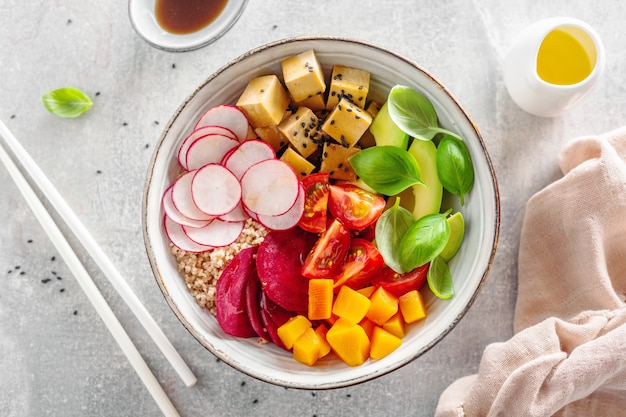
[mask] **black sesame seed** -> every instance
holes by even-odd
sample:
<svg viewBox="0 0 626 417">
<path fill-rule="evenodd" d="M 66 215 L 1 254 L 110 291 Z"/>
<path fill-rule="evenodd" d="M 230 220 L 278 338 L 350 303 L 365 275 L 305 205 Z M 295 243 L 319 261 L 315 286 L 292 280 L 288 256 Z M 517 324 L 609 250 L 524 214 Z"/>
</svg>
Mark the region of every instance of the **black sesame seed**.
<svg viewBox="0 0 626 417">
<path fill-rule="evenodd" d="M 302 171 L 300 173 L 301 176 L 306 176 L 306 172 Z"/>
<path fill-rule="evenodd" d="M 62 293 L 66 290 L 63 288 L 62 288 L 58 291 L 61 293 Z"/>
<path fill-rule="evenodd" d="M 246 382 L 244 381 L 242 381 L 241 384 L 242 387 L 246 385 Z"/>
<path fill-rule="evenodd" d="M 336 94 L 335 90 L 334 92 L 333 90 L 331 93 L 331 96 L 335 96 Z"/>
<path fill-rule="evenodd" d="M 51 258 L 51 261 L 55 261 L 56 259 L 55 255 L 54 257 L 53 255 Z"/>
<path fill-rule="evenodd" d="M 358 120 L 362 117 L 358 115 L 355 115 L 355 119 Z"/>
<path fill-rule="evenodd" d="M 338 166 L 338 168 L 342 168 L 343 167 L 343 163 L 339 163 Z"/>
<path fill-rule="evenodd" d="M 264 93 L 265 91 L 265 89 L 260 89 L 260 93 Z"/>
<path fill-rule="evenodd" d="M 345 173 L 349 172 L 349 168 L 348 167 L 344 167 L 344 172 L 347 172 Z"/>
<path fill-rule="evenodd" d="M 301 122 L 301 127 L 304 128 L 306 127 L 306 123 L 305 122 Z"/>
<path fill-rule="evenodd" d="M 332 175 L 330 176 L 334 175 L 334 170 L 331 170 L 329 173 L 329 175 Z"/>
<path fill-rule="evenodd" d="M 358 90 L 363 90 L 364 86 L 362 85 L 361 84 L 358 88 Z"/>
<path fill-rule="evenodd" d="M 304 144 L 303 142 L 302 147 L 306 149 L 307 148 L 307 144 L 305 142 Z"/>
<path fill-rule="evenodd" d="M 334 119 L 332 120 L 330 120 L 329 124 L 332 125 L 336 122 L 335 121 Z"/>
</svg>

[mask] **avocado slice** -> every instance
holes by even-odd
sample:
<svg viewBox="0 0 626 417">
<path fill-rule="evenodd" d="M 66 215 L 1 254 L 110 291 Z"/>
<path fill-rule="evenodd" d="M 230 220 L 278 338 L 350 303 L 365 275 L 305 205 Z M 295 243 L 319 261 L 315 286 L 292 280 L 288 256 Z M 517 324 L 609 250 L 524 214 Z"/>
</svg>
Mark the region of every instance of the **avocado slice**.
<svg viewBox="0 0 626 417">
<path fill-rule="evenodd" d="M 412 186 L 414 202 L 412 207 L 405 207 L 413 213 L 417 220 L 427 214 L 440 213 L 443 191 L 443 187 L 438 176 L 436 162 L 436 146 L 432 141 L 414 140 L 408 151 L 417 161 L 421 172 L 423 182 L 426 186 L 420 184 Z"/>
<path fill-rule="evenodd" d="M 398 127 L 393 121 L 389 115 L 387 104 L 387 102 L 385 102 L 373 120 L 369 128 L 370 133 L 374 136 L 375 140 L 377 146 L 395 146 L 406 150 L 408 146 L 409 136 Z"/>
<path fill-rule="evenodd" d="M 442 251 L 439 256 L 447 262 L 456 254 L 460 246 L 464 236 L 464 232 L 465 228 L 464 219 L 461 212 L 457 212 L 452 215 L 446 219 L 450 227 L 451 233 L 448 242 L 445 247 Z"/>
</svg>

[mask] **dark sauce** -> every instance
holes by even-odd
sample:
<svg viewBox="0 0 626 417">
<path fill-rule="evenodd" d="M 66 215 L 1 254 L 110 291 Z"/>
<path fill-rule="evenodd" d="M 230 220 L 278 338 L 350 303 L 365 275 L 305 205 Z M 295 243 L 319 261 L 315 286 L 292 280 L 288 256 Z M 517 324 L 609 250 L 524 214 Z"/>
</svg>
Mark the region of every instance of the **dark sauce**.
<svg viewBox="0 0 626 417">
<path fill-rule="evenodd" d="M 156 0 L 155 12 L 157 21 L 162 28 L 170 33 L 179 34 L 186 34 L 198 31 L 211 23 L 221 14 L 225 7 L 228 0 Z"/>
</svg>

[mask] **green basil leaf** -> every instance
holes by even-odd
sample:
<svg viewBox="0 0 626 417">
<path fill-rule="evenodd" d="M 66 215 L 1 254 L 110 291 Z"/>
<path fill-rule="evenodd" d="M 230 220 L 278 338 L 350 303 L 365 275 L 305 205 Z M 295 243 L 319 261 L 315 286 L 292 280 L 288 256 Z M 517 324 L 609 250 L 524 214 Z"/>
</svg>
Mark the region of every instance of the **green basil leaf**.
<svg viewBox="0 0 626 417">
<path fill-rule="evenodd" d="M 450 270 L 448 265 L 443 258 L 437 256 L 430 264 L 427 274 L 427 281 L 430 289 L 438 298 L 445 299 L 451 298 L 454 294 L 453 282 Z"/>
<path fill-rule="evenodd" d="M 395 124 L 412 137 L 421 140 L 431 140 L 436 134 L 441 133 L 450 134 L 456 136 L 454 133 L 442 128 L 438 124 L 438 119 L 436 111 L 432 104 L 425 96 L 409 87 L 396 85 L 391 90 L 388 96 L 388 109 L 389 115 Z"/>
<path fill-rule="evenodd" d="M 440 254 L 445 247 L 450 237 L 450 227 L 446 219 L 451 210 L 450 209 L 444 213 L 429 214 L 417 220 L 409 229 L 405 234 L 400 243 L 399 252 L 400 260 L 403 270 L 410 271 L 431 261 Z"/>
<path fill-rule="evenodd" d="M 399 249 L 402 238 L 415 221 L 415 219 L 411 212 L 399 205 L 400 198 L 396 197 L 395 204 L 382 213 L 376 224 L 375 233 L 377 247 L 387 265 L 396 272 L 400 274 L 408 271 L 402 268 L 400 261 Z"/>
<path fill-rule="evenodd" d="M 451 193 L 459 196 L 461 200 L 461 205 L 464 205 L 464 196 L 472 189 L 474 182 L 474 169 L 469 152 L 464 142 L 451 136 L 444 136 L 440 142 L 437 149 L 436 165 L 440 180 L 445 189 Z"/>
<path fill-rule="evenodd" d="M 349 162 L 356 173 L 365 183 L 377 192 L 389 196 L 397 194 L 409 187 L 416 184 L 422 184 L 420 168 L 414 157 L 405 150 L 394 146 L 375 146 L 361 150 L 349 158 Z"/>
<path fill-rule="evenodd" d="M 42 102 L 45 108 L 51 113 L 57 116 L 65 118 L 74 118 L 89 110 L 92 107 L 93 103 L 89 96 L 77 89 L 72 87 L 67 87 L 50 91 L 42 96 Z"/>
</svg>

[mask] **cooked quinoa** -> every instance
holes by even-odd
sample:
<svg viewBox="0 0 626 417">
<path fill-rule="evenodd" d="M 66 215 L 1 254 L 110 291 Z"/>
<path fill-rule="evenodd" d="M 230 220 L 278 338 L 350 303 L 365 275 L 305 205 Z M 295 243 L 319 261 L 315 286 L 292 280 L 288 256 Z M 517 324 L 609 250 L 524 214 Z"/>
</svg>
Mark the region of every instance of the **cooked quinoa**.
<svg viewBox="0 0 626 417">
<path fill-rule="evenodd" d="M 208 309 L 211 313 L 215 314 L 216 283 L 225 267 L 239 251 L 252 246 L 258 246 L 269 231 L 252 219 L 248 219 L 238 239 L 231 245 L 214 249 L 210 251 L 198 253 L 185 252 L 170 244 L 172 253 L 176 258 L 178 269 L 199 306 Z"/>
</svg>

